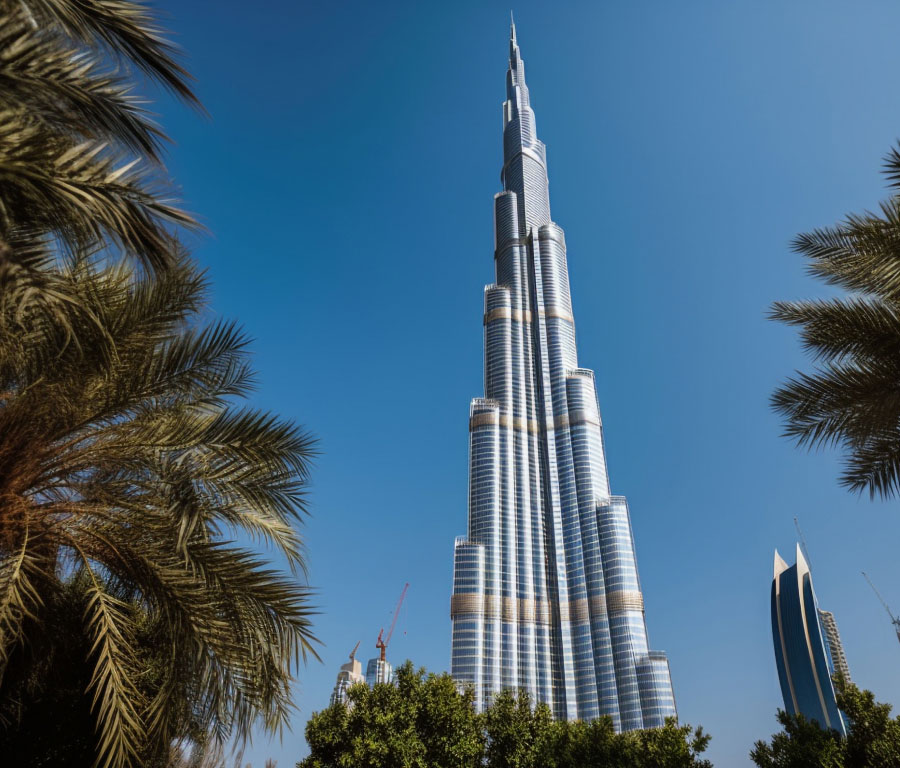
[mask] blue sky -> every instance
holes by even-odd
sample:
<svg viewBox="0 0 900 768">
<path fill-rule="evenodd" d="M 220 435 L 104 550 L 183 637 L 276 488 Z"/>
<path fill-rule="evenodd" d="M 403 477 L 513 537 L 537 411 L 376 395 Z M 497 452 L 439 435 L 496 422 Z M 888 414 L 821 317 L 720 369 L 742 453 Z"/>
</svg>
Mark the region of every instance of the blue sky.
<svg viewBox="0 0 900 768">
<path fill-rule="evenodd" d="M 713 733 L 710 755 L 717 766 L 746 766 L 753 741 L 773 733 L 780 699 L 768 621 L 774 547 L 792 558 L 796 514 L 807 537 L 820 604 L 835 613 L 854 679 L 885 701 L 900 703 L 900 649 L 884 612 L 858 572 L 864 568 L 900 611 L 899 505 L 852 497 L 838 486 L 835 453 L 803 454 L 784 441 L 766 400 L 780 379 L 806 365 L 794 332 L 764 319 L 771 301 L 825 295 L 788 246 L 793 235 L 874 205 L 886 194 L 878 168 L 899 133 L 900 7 L 890 2 L 518 3 L 514 11 L 540 136 L 548 146 L 552 211 L 566 232 L 581 365 L 596 369 L 613 492 L 629 497 L 652 647 L 668 650 L 680 717 Z M 509 5 L 496 3 L 303 3 L 171 2 L 158 2 L 185 53 L 210 119 L 161 98 L 155 107 L 174 140 L 169 163 L 186 204 L 212 231 L 195 249 L 214 281 L 214 312 L 238 319 L 253 338 L 261 383 L 256 403 L 302 423 L 320 438 L 305 535 L 321 613 L 316 622 L 324 662 L 303 669 L 293 730 L 280 743 L 258 738 L 246 756 L 258 766 L 270 755 L 284 768 L 306 753 L 302 729 L 310 713 L 326 705 L 338 668 L 358 639 L 365 662 L 406 581 L 411 585 L 388 656 L 440 671 L 449 667 L 449 600 L 453 538 L 466 529 L 467 408 L 482 386 L 482 286 L 493 281 L 491 196 L 498 190 Z"/>
</svg>

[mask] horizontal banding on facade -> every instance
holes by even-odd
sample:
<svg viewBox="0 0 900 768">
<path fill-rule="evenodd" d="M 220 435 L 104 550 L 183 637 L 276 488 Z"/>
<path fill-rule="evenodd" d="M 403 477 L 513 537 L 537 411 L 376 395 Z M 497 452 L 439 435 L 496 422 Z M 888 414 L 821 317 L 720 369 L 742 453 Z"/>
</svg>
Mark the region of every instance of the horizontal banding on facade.
<svg viewBox="0 0 900 768">
<path fill-rule="evenodd" d="M 558 430 L 568 427 L 573 427 L 585 424 L 591 424 L 599 427 L 601 424 L 595 414 L 585 409 L 580 409 L 572 411 L 568 414 L 559 416 L 554 419 L 554 427 Z"/>
<path fill-rule="evenodd" d="M 564 309 L 551 306 L 547 306 L 539 311 L 540 316 L 547 318 L 555 318 L 564 320 L 570 323 L 574 324 L 574 318 L 569 312 Z"/>
<path fill-rule="evenodd" d="M 644 604 L 641 592 L 634 590 L 617 590 L 606 593 L 606 599 L 608 611 L 612 613 L 630 610 L 644 611 Z"/>
<path fill-rule="evenodd" d="M 484 326 L 496 320 L 505 319 L 509 319 L 518 322 L 523 322 L 530 323 L 532 319 L 531 311 L 527 310 L 512 309 L 507 307 L 500 307 L 491 310 L 484 315 Z"/>
<path fill-rule="evenodd" d="M 452 619 L 458 616 L 477 614 L 501 620 L 505 622 L 532 623 L 547 625 L 550 623 L 550 604 L 546 601 L 525 598 L 497 597 L 493 595 L 469 594 L 455 594 L 451 596 L 450 614 Z"/>
<path fill-rule="evenodd" d="M 544 625 L 550 624 L 551 612 L 551 605 L 548 601 L 523 598 L 498 597 L 471 593 L 451 595 L 450 618 L 466 615 L 480 615 L 500 619 L 505 622 L 532 623 Z M 560 620 L 567 622 L 588 622 L 592 616 L 597 617 L 606 613 L 607 598 L 600 595 L 592 597 L 563 602 L 559 605 Z M 643 610 L 643 603 L 640 593 L 629 593 L 631 602 L 626 608 Z M 633 595 L 637 595 L 636 603 Z M 622 607 L 614 610 L 624 610 Z M 625 594 L 620 592 L 612 594 Z"/>
<path fill-rule="evenodd" d="M 470 417 L 468 430 L 472 431 L 480 427 L 493 426 L 511 427 L 517 430 L 525 430 L 531 433 L 538 433 L 542 431 L 542 426 L 536 420 L 527 420 L 520 418 L 512 418 L 495 410 L 495 411 L 479 413 Z M 554 419 L 552 429 L 560 430 L 585 424 L 590 424 L 600 427 L 600 423 L 594 415 L 586 410 L 580 409 L 569 414 L 560 415 Z"/>
</svg>

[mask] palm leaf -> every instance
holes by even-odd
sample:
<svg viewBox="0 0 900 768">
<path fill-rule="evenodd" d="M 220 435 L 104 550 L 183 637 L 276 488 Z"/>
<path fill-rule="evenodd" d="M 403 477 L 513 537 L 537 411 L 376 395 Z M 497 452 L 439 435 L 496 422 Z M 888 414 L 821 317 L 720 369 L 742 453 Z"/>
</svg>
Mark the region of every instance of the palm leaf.
<svg viewBox="0 0 900 768">
<path fill-rule="evenodd" d="M 34 15 L 38 23 L 58 25 L 63 33 L 89 46 L 102 46 L 113 55 L 124 61 L 132 62 L 147 74 L 165 86 L 182 99 L 199 108 L 199 104 L 189 85 L 191 77 L 176 60 L 177 50 L 166 38 L 166 34 L 158 24 L 151 10 L 141 3 L 124 0 L 20 0 Z"/>
<path fill-rule="evenodd" d="M 841 446 L 846 456 L 841 482 L 854 491 L 868 489 L 872 495 L 892 496 L 900 490 L 900 321 L 900 194 L 882 203 L 879 213 L 852 214 L 836 226 L 799 235 L 794 242 L 794 249 L 808 258 L 811 274 L 852 293 L 847 297 L 819 301 L 775 302 L 769 317 L 800 328 L 802 345 L 817 364 L 812 373 L 799 373 L 774 392 L 771 406 L 785 418 L 785 435 L 804 447 Z M 885 174 L 895 187 L 900 177 L 900 152 L 895 147 L 887 157 Z"/>
<path fill-rule="evenodd" d="M 92 654 L 96 657 L 94 675 L 89 686 L 93 691 L 93 706 L 97 712 L 100 738 L 98 765 L 104 768 L 121 768 L 133 764 L 141 749 L 143 738 L 140 694 L 133 680 L 135 665 L 132 621 L 128 615 L 128 606 L 108 593 L 91 569 L 90 565 L 86 560 L 85 567 L 91 578 L 92 583 L 87 592 L 88 599 L 85 614 L 88 632 L 93 640 Z"/>
</svg>

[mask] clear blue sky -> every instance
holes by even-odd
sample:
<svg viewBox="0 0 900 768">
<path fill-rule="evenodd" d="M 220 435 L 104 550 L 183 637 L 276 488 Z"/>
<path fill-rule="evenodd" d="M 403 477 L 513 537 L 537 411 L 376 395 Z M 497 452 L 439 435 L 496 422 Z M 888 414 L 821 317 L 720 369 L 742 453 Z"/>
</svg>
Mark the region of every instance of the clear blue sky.
<svg viewBox="0 0 900 768">
<path fill-rule="evenodd" d="M 836 485 L 837 456 L 803 454 L 784 441 L 766 400 L 778 381 L 805 363 L 793 331 L 764 320 L 770 301 L 824 295 L 789 248 L 791 236 L 875 204 L 885 195 L 880 160 L 900 133 L 900 6 L 890 2 L 727 2 L 543 3 L 530 0 L 514 7 L 539 133 L 548 146 L 553 217 L 566 230 L 581 364 L 596 369 L 613 490 L 629 497 L 652 646 L 668 651 L 681 719 L 709 729 L 716 766 L 746 766 L 752 742 L 773 732 L 780 699 L 768 618 L 774 547 L 792 556 L 795 514 L 806 531 L 820 603 L 837 617 L 854 679 L 886 701 L 900 704 L 900 651 L 886 615 L 858 572 L 865 568 L 900 611 L 899 505 L 854 498 Z M 449 601 L 453 537 L 466 529 L 467 407 L 482 391 L 482 285 L 493 281 L 491 199 L 499 188 L 508 3 L 244 2 L 159 2 L 187 56 L 210 120 L 162 99 L 160 120 L 175 139 L 170 165 L 186 201 L 213 232 L 195 251 L 214 279 L 214 311 L 241 321 L 253 338 L 261 381 L 257 403 L 303 423 L 321 439 L 305 532 L 321 613 L 316 622 L 324 662 L 302 671 L 294 729 L 280 744 L 258 739 L 247 755 L 258 766 L 270 755 L 286 768 L 305 753 L 303 729 L 308 714 L 326 705 L 338 668 L 358 639 L 365 662 L 406 580 L 412 584 L 389 655 L 440 671 L 449 666 Z"/>
</svg>

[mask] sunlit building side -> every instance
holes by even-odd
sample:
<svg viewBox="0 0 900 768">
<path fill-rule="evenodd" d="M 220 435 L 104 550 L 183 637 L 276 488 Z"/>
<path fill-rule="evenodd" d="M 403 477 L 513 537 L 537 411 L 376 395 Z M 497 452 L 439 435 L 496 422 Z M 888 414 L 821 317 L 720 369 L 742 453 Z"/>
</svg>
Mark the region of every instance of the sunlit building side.
<svg viewBox="0 0 900 768">
<path fill-rule="evenodd" d="M 545 146 L 538 138 L 522 61 L 513 25 L 503 111 L 503 190 L 494 199 L 496 282 L 484 290 L 485 397 L 473 400 L 470 409 L 468 534 L 455 540 L 453 573 L 451 673 L 458 681 L 473 686 L 477 705 L 482 710 L 501 689 L 527 690 L 533 700 L 548 703 L 557 719 L 590 719 L 608 714 L 617 730 L 657 727 L 676 712 L 667 655 L 650 650 L 628 505 L 624 497 L 611 495 L 593 370 L 578 365 L 564 231 L 551 220 Z"/>
</svg>

